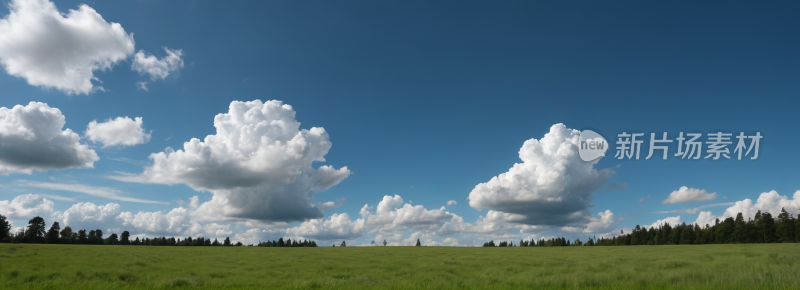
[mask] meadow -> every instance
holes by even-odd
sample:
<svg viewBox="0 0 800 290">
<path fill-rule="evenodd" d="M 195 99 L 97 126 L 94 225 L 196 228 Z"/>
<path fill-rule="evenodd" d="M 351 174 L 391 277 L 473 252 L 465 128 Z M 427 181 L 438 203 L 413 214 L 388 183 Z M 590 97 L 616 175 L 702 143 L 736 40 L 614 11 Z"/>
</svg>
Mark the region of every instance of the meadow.
<svg viewBox="0 0 800 290">
<path fill-rule="evenodd" d="M 20 244 L 0 244 L 0 289 L 155 289 L 178 288 L 223 289 L 530 289 L 800 289 L 800 243 L 781 244 L 686 245 L 672 246 L 458 248 L 444 247 L 354 247 L 340 248 L 184 247 Z"/>
</svg>

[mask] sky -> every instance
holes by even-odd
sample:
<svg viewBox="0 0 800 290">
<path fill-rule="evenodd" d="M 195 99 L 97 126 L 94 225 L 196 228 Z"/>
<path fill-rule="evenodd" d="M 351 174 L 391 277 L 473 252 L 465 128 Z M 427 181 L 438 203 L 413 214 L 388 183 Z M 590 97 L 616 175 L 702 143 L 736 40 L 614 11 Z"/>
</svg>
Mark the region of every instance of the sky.
<svg viewBox="0 0 800 290">
<path fill-rule="evenodd" d="M 799 4 L 793 1 L 755 2 L 527 1 L 244 1 L 225 4 L 199 1 L 77 1 L 7 0 L 0 11 L 0 211 L 17 230 L 35 215 L 74 229 L 101 229 L 106 233 L 128 231 L 134 236 L 230 238 L 248 244 L 283 238 L 314 239 L 320 244 L 370 245 L 372 241 L 401 245 L 478 246 L 489 240 L 517 241 L 562 236 L 572 240 L 615 236 L 636 226 L 683 223 L 704 225 L 742 212 L 747 219 L 759 211 L 800 213 L 800 191 L 796 127 L 800 73 Z M 605 156 L 588 162 L 579 158 L 580 133 L 592 129 L 607 141 Z M 640 158 L 617 158 L 620 134 L 641 133 Z M 677 155 L 680 135 L 699 134 L 700 158 Z M 648 160 L 652 132 L 659 141 L 667 132 L 668 159 L 664 160 L 659 149 Z M 739 161 L 737 148 L 740 133 L 749 151 Z M 725 133 L 730 144 L 714 144 L 710 134 Z M 717 145 L 729 158 L 706 155 Z"/>
</svg>

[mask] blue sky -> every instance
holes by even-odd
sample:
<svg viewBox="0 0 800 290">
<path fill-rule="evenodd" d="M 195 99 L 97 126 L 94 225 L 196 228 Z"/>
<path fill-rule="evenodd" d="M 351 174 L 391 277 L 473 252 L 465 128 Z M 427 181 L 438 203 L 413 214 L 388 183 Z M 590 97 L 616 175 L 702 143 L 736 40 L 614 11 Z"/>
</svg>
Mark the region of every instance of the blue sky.
<svg viewBox="0 0 800 290">
<path fill-rule="evenodd" d="M 734 211 L 777 210 L 783 207 L 800 215 L 800 202 L 792 196 L 799 190 L 796 128 L 800 72 L 797 3 L 733 1 L 722 3 L 618 1 L 614 3 L 591 1 L 549 3 L 528 1 L 498 3 L 405 1 L 265 1 L 232 3 L 135 1 L 53 2 L 61 15 L 47 14 L 47 1 L 19 0 L 6 3 L 0 28 L 0 56 L 5 70 L 0 75 L 0 108 L 39 102 L 60 110 L 66 121 L 62 129 L 72 129 L 99 159 L 86 166 L 44 167 L 29 174 L 17 159 L 0 156 L 0 164 L 18 162 L 22 169 L 0 176 L 0 207 L 16 226 L 24 225 L 33 213 L 75 227 L 99 227 L 145 235 L 230 237 L 249 243 L 286 236 L 365 244 L 376 238 L 401 245 L 416 238 L 437 245 L 479 245 L 488 240 L 557 236 L 583 239 L 680 216 L 680 222 L 696 222 L 702 210 L 718 218 Z M 535 191 L 554 186 L 553 198 L 579 187 L 584 211 L 573 223 L 542 223 L 541 210 L 522 211 L 525 223 L 496 207 L 471 206 L 470 197 L 478 185 L 506 172 L 520 160 L 520 150 L 527 139 L 541 139 L 559 122 L 569 129 L 598 131 L 613 145 L 619 132 L 645 132 L 642 159 L 647 155 L 649 133 L 703 133 L 724 132 L 762 135 L 758 160 L 617 160 L 612 149 L 589 169 L 614 171 L 606 178 L 595 179 L 589 189 L 577 186 L 585 176 L 554 184 L 523 182 L 522 187 Z M 254 185 L 204 176 L 211 185 L 178 176 L 155 177 L 146 173 L 155 166 L 149 154 L 184 150 L 184 142 L 217 134 L 213 118 L 229 112 L 232 101 L 277 100 L 292 107 L 301 129 L 324 128 L 331 146 L 322 161 L 256 172 L 266 179 L 305 166 L 350 170 L 332 186 L 290 183 L 281 194 L 312 197 L 311 202 L 290 198 L 285 201 L 322 214 L 281 219 L 265 212 L 293 208 L 269 198 L 277 189 L 266 185 L 242 194 Z M 86 126 L 95 119 L 100 124 L 116 117 L 142 118 L 137 145 L 105 145 L 91 140 Z M 125 33 L 82 37 L 85 30 L 63 31 L 55 24 L 36 30 L 42 19 L 69 18 L 84 3 L 103 19 L 89 24 L 112 32 L 116 22 Z M 37 68 L 50 68 L 55 62 L 82 66 L 95 77 L 90 91 L 56 83 L 74 73 L 48 75 Z M 676 204 L 661 203 L 683 186 L 718 194 L 714 199 L 691 190 L 695 201 Z M 266 206 L 245 209 L 230 201 L 250 194 Z M 536 195 L 508 187 L 532 208 L 537 208 Z M 634 214 L 689 209 L 723 203 L 689 213 Z M 146 203 L 107 198 L 109 193 L 160 203 Z M 226 167 L 212 168 L 212 163 L 201 163 L 207 170 L 238 173 Z M 268 167 L 279 159 L 246 159 Z M 211 203 L 214 196 L 233 198 L 226 203 Z M 10 129 L 0 129 L 0 140 L 11 138 Z M 318 204 L 347 198 L 328 209 Z M 180 161 L 171 161 L 170 168 L 190 168 Z M 501 200 L 499 190 L 481 193 Z M 381 216 L 379 203 L 383 201 L 389 210 Z M 370 215 L 360 215 L 364 206 L 372 207 Z M 64 53 L 71 50 L 82 51 L 81 57 Z M 607 187 L 625 182 L 625 189 Z M 85 193 L 100 187 L 101 195 Z M 170 60 L 167 49 L 180 55 Z M 608 210 L 614 219 L 600 217 Z M 195 209 L 189 199 L 198 196 Z"/>
</svg>

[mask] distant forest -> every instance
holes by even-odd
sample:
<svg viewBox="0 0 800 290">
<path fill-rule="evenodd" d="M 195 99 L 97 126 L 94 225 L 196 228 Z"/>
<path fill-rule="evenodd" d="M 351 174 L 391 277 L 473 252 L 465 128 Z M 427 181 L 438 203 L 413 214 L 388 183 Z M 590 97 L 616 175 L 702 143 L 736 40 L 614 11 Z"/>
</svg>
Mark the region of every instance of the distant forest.
<svg viewBox="0 0 800 290">
<path fill-rule="evenodd" d="M 201 237 L 194 238 L 188 237 L 182 240 L 178 238 L 157 237 L 131 240 L 129 232 L 125 231 L 120 235 L 113 233 L 104 239 L 104 232 L 100 229 L 87 231 L 83 229 L 76 232 L 67 226 L 61 229 L 58 222 L 54 222 L 50 228 L 46 230 L 46 224 L 44 219 L 38 216 L 30 220 L 27 227 L 22 229 L 17 234 L 10 234 L 10 225 L 5 216 L 0 215 L 0 242 L 11 243 L 36 243 L 59 244 L 87 244 L 110 245 L 138 245 L 161 246 L 243 246 L 242 242 L 232 243 L 229 236 L 222 242 Z M 272 241 L 258 244 L 258 246 L 279 247 L 317 247 L 316 242 L 312 240 L 294 241 L 288 238 L 285 242 L 282 238 L 277 241 Z"/>
<path fill-rule="evenodd" d="M 526 241 L 522 239 L 516 246 L 606 246 L 629 245 L 669 245 L 692 244 L 764 243 L 787 243 L 800 242 L 800 218 L 796 218 L 782 209 L 780 214 L 775 219 L 770 213 L 758 211 L 753 219 L 744 220 L 742 213 L 738 213 L 736 218 L 730 217 L 720 221 L 718 218 L 713 226 L 707 225 L 701 227 L 696 224 L 683 224 L 675 226 L 666 223 L 656 227 L 642 227 L 638 225 L 629 233 L 620 232 L 620 235 L 610 238 L 589 239 L 585 243 L 578 239 L 572 242 L 564 237 Z M 505 241 L 497 243 L 491 241 L 484 243 L 483 247 L 511 247 L 515 246 L 512 242 Z"/>
</svg>

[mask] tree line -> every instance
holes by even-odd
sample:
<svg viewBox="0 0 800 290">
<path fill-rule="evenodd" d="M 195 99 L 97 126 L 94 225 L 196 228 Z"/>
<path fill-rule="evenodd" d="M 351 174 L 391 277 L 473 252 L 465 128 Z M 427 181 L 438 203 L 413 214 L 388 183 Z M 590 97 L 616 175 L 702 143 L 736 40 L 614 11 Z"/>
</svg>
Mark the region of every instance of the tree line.
<svg viewBox="0 0 800 290">
<path fill-rule="evenodd" d="M 759 210 L 752 219 L 745 220 L 741 212 L 735 217 L 729 217 L 721 221 L 717 218 L 714 225 L 706 225 L 702 227 L 696 224 L 689 224 L 683 223 L 675 226 L 665 223 L 657 227 L 644 227 L 637 225 L 631 232 L 626 234 L 621 230 L 620 235 L 610 238 L 589 238 L 585 245 L 590 246 L 643 245 L 715 244 L 746 243 L 789 243 L 800 242 L 800 218 L 796 218 L 783 208 L 778 216 L 774 217 L 768 212 L 763 213 Z M 525 241 L 521 240 L 517 246 L 581 246 L 585 244 L 578 239 L 573 242 L 562 237 L 556 238 Z M 498 247 L 515 246 L 510 242 L 501 242 L 495 245 L 494 241 L 484 243 L 484 247 Z"/>
<path fill-rule="evenodd" d="M 190 237 L 183 239 L 173 237 L 169 238 L 163 236 L 151 238 L 147 237 L 141 239 L 137 237 L 131 241 L 129 232 L 125 231 L 120 235 L 113 233 L 105 238 L 103 231 L 99 229 L 87 231 L 85 229 L 74 231 L 71 227 L 67 226 L 61 229 L 58 222 L 54 222 L 49 229 L 46 229 L 46 224 L 44 218 L 37 216 L 29 221 L 28 225 L 15 234 L 10 233 L 11 227 L 5 216 L 0 215 L 0 242 L 21 243 L 73 244 L 130 245 L 173 246 L 243 246 L 242 242 L 233 243 L 228 236 L 221 242 L 216 239 L 212 240 L 201 237 L 194 238 Z"/>
<path fill-rule="evenodd" d="M 263 242 L 260 242 L 256 245 L 259 247 L 317 247 L 316 241 L 311 240 L 305 240 L 301 241 L 297 240 L 292 241 L 292 240 L 288 238 L 284 241 L 281 237 L 279 240 L 275 241 L 275 240 Z"/>
</svg>

